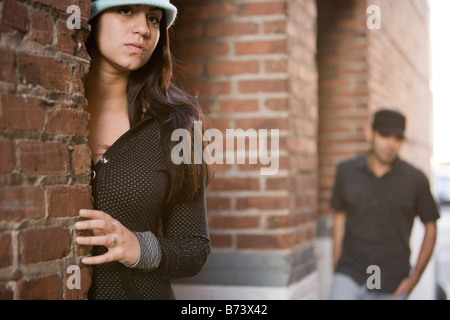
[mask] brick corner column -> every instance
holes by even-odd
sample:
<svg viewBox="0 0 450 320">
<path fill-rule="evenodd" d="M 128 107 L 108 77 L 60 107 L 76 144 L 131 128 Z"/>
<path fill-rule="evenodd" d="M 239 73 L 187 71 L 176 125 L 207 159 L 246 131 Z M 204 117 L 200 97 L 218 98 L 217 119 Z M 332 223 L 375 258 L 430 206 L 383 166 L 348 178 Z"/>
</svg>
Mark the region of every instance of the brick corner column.
<svg viewBox="0 0 450 320">
<path fill-rule="evenodd" d="M 26 300 L 31 299 L 55 300 L 66 299 L 85 299 L 90 283 L 90 269 L 81 266 L 80 257 L 90 252 L 75 245 L 74 240 L 76 233 L 74 223 L 77 219 L 79 209 L 92 207 L 90 193 L 90 152 L 87 146 L 88 118 L 82 78 L 89 66 L 89 59 L 84 47 L 84 42 L 89 32 L 88 18 L 90 1 L 37 1 L 5 0 L 0 5 L 0 30 L 4 45 L 0 45 L 0 257 L 0 299 Z M 80 28 L 70 29 L 66 21 L 73 13 L 67 13 L 67 8 L 74 3 L 78 6 L 80 14 L 77 18 Z M 67 284 L 73 280 L 73 285 L 82 284 L 79 289 Z"/>
</svg>

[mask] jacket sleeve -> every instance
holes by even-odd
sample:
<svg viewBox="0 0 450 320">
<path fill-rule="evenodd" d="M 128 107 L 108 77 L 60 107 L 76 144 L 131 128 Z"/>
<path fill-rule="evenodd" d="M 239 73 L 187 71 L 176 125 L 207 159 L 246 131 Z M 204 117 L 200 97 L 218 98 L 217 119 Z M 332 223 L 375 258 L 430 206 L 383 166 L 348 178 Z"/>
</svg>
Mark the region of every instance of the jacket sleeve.
<svg viewBox="0 0 450 320">
<path fill-rule="evenodd" d="M 202 185 L 196 197 L 191 201 L 184 201 L 174 202 L 167 205 L 163 213 L 162 219 L 163 227 L 163 237 L 158 237 L 161 250 L 161 260 L 159 266 L 155 271 L 162 276 L 172 279 L 194 276 L 200 272 L 205 264 L 210 252 L 210 243 L 207 219 L 206 200 L 206 184 L 205 175 L 203 171 Z"/>
</svg>

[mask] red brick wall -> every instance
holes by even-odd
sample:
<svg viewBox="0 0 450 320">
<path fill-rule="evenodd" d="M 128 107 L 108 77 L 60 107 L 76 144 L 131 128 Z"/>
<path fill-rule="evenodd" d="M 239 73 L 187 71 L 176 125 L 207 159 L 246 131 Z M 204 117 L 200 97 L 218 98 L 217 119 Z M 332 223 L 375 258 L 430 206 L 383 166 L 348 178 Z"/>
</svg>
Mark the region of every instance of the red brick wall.
<svg viewBox="0 0 450 320">
<path fill-rule="evenodd" d="M 195 0 L 187 2 L 174 0 L 179 9 L 179 17 L 173 31 L 173 46 L 175 56 L 181 60 L 178 72 L 180 83 L 190 92 L 199 96 L 212 128 L 216 128 L 225 134 L 227 129 L 258 130 L 279 129 L 279 171 L 273 175 L 261 175 L 260 168 L 266 166 L 259 164 L 250 164 L 248 158 L 245 164 L 217 164 L 215 178 L 208 191 L 207 205 L 213 251 L 210 262 L 200 280 L 213 284 L 255 285 L 264 286 L 280 278 L 285 279 L 277 285 L 287 286 L 315 272 L 315 263 L 312 249 L 316 234 L 317 190 L 318 162 L 317 153 L 317 72 L 315 60 L 316 48 L 316 4 L 314 0 L 260 0 L 224 1 Z M 247 264 L 260 258 L 279 260 L 277 253 L 286 254 L 286 261 L 293 259 L 290 265 L 274 272 L 269 267 L 259 266 L 251 279 L 242 279 L 238 274 L 245 274 Z M 230 262 L 233 268 L 215 267 L 223 258 Z"/>
<path fill-rule="evenodd" d="M 88 117 L 81 78 L 88 69 L 89 61 L 83 42 L 88 33 L 87 21 L 90 1 L 53 1 L 47 0 L 33 1 L 5 0 L 0 3 L 0 29 L 2 41 L 0 45 L 0 250 L 0 299 L 85 299 L 90 280 L 90 268 L 81 268 L 82 285 L 80 290 L 67 288 L 66 279 L 73 273 L 66 273 L 67 266 L 80 264 L 80 256 L 85 254 L 74 244 L 75 230 L 73 225 L 79 209 L 91 207 L 90 188 L 90 154 L 86 145 L 87 139 Z M 71 30 L 67 28 L 66 21 L 70 14 L 65 13 L 71 4 L 79 5 L 81 10 L 82 28 Z"/>
<path fill-rule="evenodd" d="M 225 133 L 225 129 L 280 129 L 280 171 L 274 176 L 261 176 L 260 171 L 261 165 L 245 164 L 229 164 L 217 165 L 216 177 L 209 190 L 208 203 L 211 236 L 214 250 L 282 250 L 304 245 L 313 240 L 315 231 L 317 156 L 316 149 L 317 99 L 315 58 L 315 1 L 201 1 L 197 1 L 172 1 L 179 7 L 180 15 L 174 29 L 175 53 L 182 61 L 180 80 L 184 80 L 186 89 L 200 96 L 202 105 L 213 127 Z"/>
</svg>

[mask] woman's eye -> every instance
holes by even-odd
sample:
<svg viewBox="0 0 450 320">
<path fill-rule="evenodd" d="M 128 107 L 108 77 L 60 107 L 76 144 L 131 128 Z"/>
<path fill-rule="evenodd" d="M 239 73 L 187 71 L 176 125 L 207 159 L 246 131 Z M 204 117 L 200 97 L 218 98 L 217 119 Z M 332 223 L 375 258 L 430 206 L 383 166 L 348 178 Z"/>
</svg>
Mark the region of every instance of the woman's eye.
<svg viewBox="0 0 450 320">
<path fill-rule="evenodd" d="M 117 11 L 120 11 L 118 12 L 125 15 L 129 15 L 131 12 L 131 10 L 130 9 L 125 7 L 126 8 L 121 8 Z"/>
<path fill-rule="evenodd" d="M 148 16 L 148 21 L 156 25 L 156 24 L 160 24 L 158 23 L 160 22 L 158 18 L 154 16 Z"/>
</svg>

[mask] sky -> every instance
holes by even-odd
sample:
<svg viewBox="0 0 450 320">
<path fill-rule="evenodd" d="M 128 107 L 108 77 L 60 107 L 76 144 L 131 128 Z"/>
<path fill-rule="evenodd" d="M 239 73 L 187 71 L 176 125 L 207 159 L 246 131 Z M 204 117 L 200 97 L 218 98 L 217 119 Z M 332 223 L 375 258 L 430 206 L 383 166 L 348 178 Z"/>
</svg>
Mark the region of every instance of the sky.
<svg viewBox="0 0 450 320">
<path fill-rule="evenodd" d="M 450 4 L 450 0 L 429 0 L 430 6 L 431 49 L 432 51 L 432 87 L 434 103 L 434 163 L 450 162 L 450 68 L 450 46 L 449 37 L 450 27 L 449 22 Z"/>
</svg>

